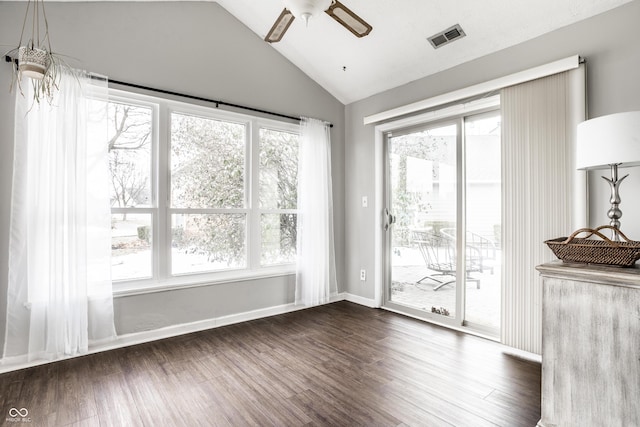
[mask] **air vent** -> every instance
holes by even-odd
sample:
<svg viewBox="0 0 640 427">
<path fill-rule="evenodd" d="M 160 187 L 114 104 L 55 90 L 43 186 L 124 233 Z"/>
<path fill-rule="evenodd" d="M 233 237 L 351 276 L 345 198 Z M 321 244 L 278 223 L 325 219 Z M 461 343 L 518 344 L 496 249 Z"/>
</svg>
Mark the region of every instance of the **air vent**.
<svg viewBox="0 0 640 427">
<path fill-rule="evenodd" d="M 436 49 L 452 42 L 466 35 L 458 23 L 451 27 L 428 38 L 428 39 L 432 46 Z"/>
</svg>

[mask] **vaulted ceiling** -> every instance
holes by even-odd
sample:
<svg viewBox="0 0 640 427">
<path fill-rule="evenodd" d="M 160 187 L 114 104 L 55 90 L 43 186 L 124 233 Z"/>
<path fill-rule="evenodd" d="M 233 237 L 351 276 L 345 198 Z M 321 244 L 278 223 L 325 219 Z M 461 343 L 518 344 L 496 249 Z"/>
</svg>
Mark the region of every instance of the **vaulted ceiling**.
<svg viewBox="0 0 640 427">
<path fill-rule="evenodd" d="M 373 26 L 373 31 L 364 38 L 357 38 L 324 13 L 310 21 L 307 28 L 302 19 L 296 19 L 286 33 L 282 41 L 270 45 L 342 102 L 348 104 L 533 38 L 635 0 L 386 0 L 340 0 L 343 4 Z M 283 0 L 217 0 L 218 3 L 263 39 L 283 9 Z M 437 49 L 433 48 L 427 38 L 450 27 L 458 23 L 467 35 Z"/>
</svg>

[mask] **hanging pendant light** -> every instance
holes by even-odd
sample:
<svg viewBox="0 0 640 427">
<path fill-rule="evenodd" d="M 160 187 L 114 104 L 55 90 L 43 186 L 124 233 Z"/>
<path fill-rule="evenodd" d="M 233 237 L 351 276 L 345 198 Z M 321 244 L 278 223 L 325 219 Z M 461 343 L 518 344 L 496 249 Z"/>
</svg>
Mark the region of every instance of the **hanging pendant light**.
<svg viewBox="0 0 640 427">
<path fill-rule="evenodd" d="M 23 23 L 20 39 L 18 46 L 6 54 L 11 57 L 17 57 L 15 61 L 16 65 L 14 69 L 14 83 L 19 87 L 21 94 L 23 77 L 31 79 L 33 86 L 33 96 L 35 103 L 43 99 L 51 100 L 60 80 L 60 68 L 66 64 L 52 52 L 47 19 L 43 0 L 28 0 Z"/>
</svg>

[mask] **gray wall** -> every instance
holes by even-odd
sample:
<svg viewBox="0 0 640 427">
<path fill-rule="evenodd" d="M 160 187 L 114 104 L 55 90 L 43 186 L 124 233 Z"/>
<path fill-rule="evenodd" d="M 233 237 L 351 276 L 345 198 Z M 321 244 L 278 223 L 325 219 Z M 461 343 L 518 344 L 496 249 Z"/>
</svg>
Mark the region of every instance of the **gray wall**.
<svg viewBox="0 0 640 427">
<path fill-rule="evenodd" d="M 588 64 L 588 105 L 590 118 L 623 111 L 640 110 L 640 80 L 637 73 L 640 68 L 640 50 L 637 45 L 640 38 L 640 1 L 635 1 L 614 10 L 521 44 L 461 65 L 437 74 L 348 105 L 346 109 L 346 178 L 345 183 L 346 219 L 346 291 L 364 298 L 374 299 L 374 223 L 377 213 L 371 208 L 374 204 L 374 125 L 363 126 L 363 117 L 479 83 L 576 54 L 586 57 Z M 624 169 L 632 174 L 621 186 L 623 216 L 621 229 L 632 239 L 640 240 L 640 168 Z M 608 206 L 608 184 L 599 178 L 600 173 L 591 173 L 590 180 L 590 202 L 591 226 L 607 224 L 606 213 Z M 370 274 L 366 282 L 358 281 L 360 268 L 365 268 Z M 360 207 L 360 197 L 369 196 L 369 208 Z M 452 45 L 442 49 L 448 49 L 456 47 Z"/>
<path fill-rule="evenodd" d="M 53 50 L 73 57 L 72 65 L 118 80 L 221 100 L 287 114 L 315 117 L 332 122 L 332 160 L 334 193 L 336 250 L 339 290 L 343 291 L 344 250 L 344 105 L 338 101 L 217 4 L 209 2 L 105 3 L 48 3 L 46 7 Z M 285 277 L 229 283 L 181 290 L 115 298 L 116 324 L 119 333 L 133 332 L 260 309 L 293 302 L 294 280 L 290 275 Z M 0 64 L 0 200 L 4 201 L 0 206 L 0 343 L 4 333 L 7 279 L 7 251 L 13 147 L 13 95 L 8 90 L 11 77 L 10 65 Z M 0 2 L 0 46 L 3 53 L 18 43 L 26 2 Z"/>
</svg>

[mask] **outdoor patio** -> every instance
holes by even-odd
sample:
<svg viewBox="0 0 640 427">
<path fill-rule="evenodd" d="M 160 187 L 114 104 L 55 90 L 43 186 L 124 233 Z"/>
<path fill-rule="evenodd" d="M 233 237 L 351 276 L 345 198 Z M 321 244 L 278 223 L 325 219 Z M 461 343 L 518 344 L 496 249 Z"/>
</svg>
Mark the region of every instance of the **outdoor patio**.
<svg viewBox="0 0 640 427">
<path fill-rule="evenodd" d="M 427 268 L 418 250 L 413 248 L 394 248 L 391 293 L 391 301 L 411 307 L 431 312 L 433 307 L 448 310 L 450 316 L 455 316 L 455 300 L 456 294 L 455 283 L 449 284 L 435 290 L 437 283 L 428 278 L 416 283 L 426 276 L 438 273 Z M 466 288 L 466 321 L 492 330 L 499 331 L 500 325 L 500 300 L 501 268 L 498 256 L 493 266 L 493 271 L 474 272 L 469 275 L 480 282 L 468 281 Z M 439 279 L 454 280 L 453 276 L 434 276 Z"/>
</svg>

